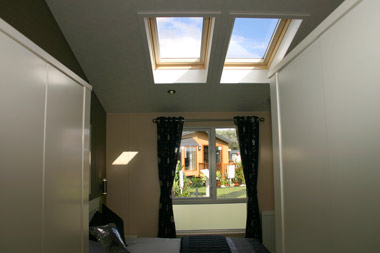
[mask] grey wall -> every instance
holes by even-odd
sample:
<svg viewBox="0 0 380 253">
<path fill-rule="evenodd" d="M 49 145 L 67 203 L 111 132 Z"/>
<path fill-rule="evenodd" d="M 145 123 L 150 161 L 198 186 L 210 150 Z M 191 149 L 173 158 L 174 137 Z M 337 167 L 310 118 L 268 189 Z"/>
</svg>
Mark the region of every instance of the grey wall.
<svg viewBox="0 0 380 253">
<path fill-rule="evenodd" d="M 46 51 L 63 64 L 85 80 L 88 81 L 86 76 L 83 71 L 55 20 L 49 8 L 44 0 L 2 0 L 0 3 L 0 18 L 1 18 L 31 40 Z"/>
<path fill-rule="evenodd" d="M 102 179 L 106 177 L 106 113 L 94 92 L 92 92 L 91 105 L 91 116 L 90 120 L 91 124 L 91 181 L 91 189 L 90 200 L 96 197 L 102 196 L 101 202 L 105 204 L 105 196 L 101 194 L 101 187 Z"/>
<path fill-rule="evenodd" d="M 326 252 L 330 253 L 351 252 L 380 252 L 380 243 L 378 239 L 380 232 L 380 155 L 380 80 L 379 68 L 380 64 L 380 34 L 376 26 L 380 21 L 380 0 L 366 0 L 361 2 L 336 22 L 299 55 L 278 72 L 278 87 L 272 82 L 272 100 L 279 104 L 279 109 L 271 112 L 279 114 L 280 134 L 274 133 L 275 139 L 280 136 L 282 155 L 280 170 L 282 174 L 283 189 L 284 247 L 280 252 L 303 253 Z M 274 155 L 279 155 L 275 148 Z M 278 92 L 279 100 L 275 97 Z"/>
</svg>

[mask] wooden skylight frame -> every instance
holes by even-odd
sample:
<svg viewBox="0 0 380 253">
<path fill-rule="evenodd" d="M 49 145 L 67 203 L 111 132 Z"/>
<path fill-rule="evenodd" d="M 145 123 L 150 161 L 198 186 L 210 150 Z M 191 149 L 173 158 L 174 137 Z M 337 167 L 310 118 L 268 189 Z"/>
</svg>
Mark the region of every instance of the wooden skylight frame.
<svg viewBox="0 0 380 253">
<path fill-rule="evenodd" d="M 186 69 L 190 68 L 201 69 L 206 69 L 208 62 L 208 57 L 211 44 L 212 18 L 210 17 L 199 17 L 203 19 L 201 45 L 200 58 L 196 60 L 189 58 L 166 58 L 162 59 L 160 56 L 160 51 L 158 33 L 156 17 L 147 18 L 148 27 L 149 31 L 148 31 L 150 42 L 151 47 L 152 59 L 154 69 Z"/>
<path fill-rule="evenodd" d="M 289 26 L 292 19 L 280 19 L 276 27 L 265 53 L 264 58 L 253 58 L 229 59 L 227 58 L 225 59 L 224 68 L 229 69 L 268 69 L 274 57 Z M 232 35 L 232 30 L 231 33 Z"/>
</svg>

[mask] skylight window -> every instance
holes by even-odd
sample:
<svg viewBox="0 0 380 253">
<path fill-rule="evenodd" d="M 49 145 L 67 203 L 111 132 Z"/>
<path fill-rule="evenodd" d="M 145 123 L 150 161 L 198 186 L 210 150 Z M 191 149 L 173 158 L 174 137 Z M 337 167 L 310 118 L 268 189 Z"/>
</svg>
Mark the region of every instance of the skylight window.
<svg viewBox="0 0 380 253">
<path fill-rule="evenodd" d="M 191 59 L 194 61 L 200 61 L 201 53 L 202 29 L 203 22 L 203 18 L 192 17 L 194 18 L 156 18 L 157 26 L 158 39 L 159 49 L 160 56 L 162 60 L 167 59 Z"/>
<path fill-rule="evenodd" d="M 209 48 L 210 18 L 196 17 L 157 17 L 155 18 L 149 18 L 149 26 L 151 39 L 152 51 L 154 59 L 155 68 L 171 68 L 180 67 L 201 68 L 205 68 L 208 49 Z"/>
<path fill-rule="evenodd" d="M 286 30 L 290 21 L 286 20 L 266 18 L 236 18 L 232 32 L 225 62 L 225 67 L 239 67 L 268 68 Z"/>
</svg>

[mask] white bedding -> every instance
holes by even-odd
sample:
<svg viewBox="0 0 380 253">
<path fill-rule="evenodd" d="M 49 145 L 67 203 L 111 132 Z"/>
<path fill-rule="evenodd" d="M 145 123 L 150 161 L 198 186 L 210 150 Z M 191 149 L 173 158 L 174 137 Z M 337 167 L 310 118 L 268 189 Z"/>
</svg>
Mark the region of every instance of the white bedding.
<svg viewBox="0 0 380 253">
<path fill-rule="evenodd" d="M 126 238 L 127 248 L 130 253 L 150 253 L 154 252 L 173 253 L 179 253 L 180 251 L 181 239 L 177 238 L 172 239 L 164 238 Z"/>
</svg>

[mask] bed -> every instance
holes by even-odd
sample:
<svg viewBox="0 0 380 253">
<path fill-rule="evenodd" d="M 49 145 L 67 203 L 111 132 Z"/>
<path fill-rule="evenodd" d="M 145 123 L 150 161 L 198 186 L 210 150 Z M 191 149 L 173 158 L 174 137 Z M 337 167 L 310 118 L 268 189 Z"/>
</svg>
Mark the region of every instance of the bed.
<svg viewBox="0 0 380 253">
<path fill-rule="evenodd" d="M 210 253 L 215 252 L 222 253 L 226 252 L 237 253 L 270 253 L 258 240 L 251 238 L 235 238 L 211 235 L 209 236 L 187 236 L 180 238 L 171 239 L 163 238 L 127 238 L 126 242 L 128 245 L 127 250 L 132 253 L 146 253 L 155 252 L 176 253 L 205 252 Z"/>
<path fill-rule="evenodd" d="M 234 253 L 270 253 L 258 240 L 251 238 L 234 238 L 215 235 L 209 235 L 205 236 L 187 236 L 180 238 L 168 239 L 170 238 L 126 238 L 125 244 L 119 241 L 121 243 L 117 243 L 112 247 L 105 247 L 100 242 L 90 241 L 90 253 L 103 253 L 107 252 L 116 253 L 124 253 L 128 252 L 133 253 L 149 253 L 153 252 L 176 253 Z"/>
<path fill-rule="evenodd" d="M 211 235 L 185 236 L 181 238 L 175 238 L 171 239 L 165 238 L 124 238 L 124 226 L 123 221 L 120 217 L 107 207 L 102 205 L 102 213 L 96 211 L 91 220 L 89 229 L 90 235 L 89 253 L 124 253 L 128 252 L 135 253 L 149 253 L 153 252 L 174 253 L 210 253 L 214 252 L 221 253 L 243 253 L 247 252 L 258 253 L 270 253 L 258 240 L 251 238 L 242 238 L 226 237 L 219 235 Z"/>
</svg>

